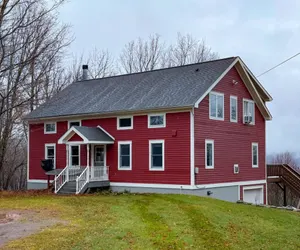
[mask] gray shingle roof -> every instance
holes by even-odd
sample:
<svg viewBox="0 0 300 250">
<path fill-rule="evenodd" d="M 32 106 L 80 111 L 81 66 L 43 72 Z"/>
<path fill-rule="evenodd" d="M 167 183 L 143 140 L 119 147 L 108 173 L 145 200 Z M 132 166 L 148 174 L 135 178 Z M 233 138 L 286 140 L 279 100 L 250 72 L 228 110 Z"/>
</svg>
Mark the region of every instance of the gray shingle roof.
<svg viewBox="0 0 300 250">
<path fill-rule="evenodd" d="M 98 141 L 109 142 L 113 142 L 114 140 L 99 128 L 97 127 L 76 126 L 75 126 L 73 127 L 77 130 L 90 141 Z"/>
<path fill-rule="evenodd" d="M 138 111 L 152 109 L 183 107 L 193 106 L 196 102 L 209 88 L 228 67 L 232 64 L 236 57 L 232 57 L 223 59 L 194 64 L 139 73 L 130 74 L 77 82 L 70 85 L 63 90 L 50 100 L 29 114 L 25 119 L 33 119 L 62 116 L 88 114 L 100 114 L 121 112 L 128 111 Z"/>
</svg>

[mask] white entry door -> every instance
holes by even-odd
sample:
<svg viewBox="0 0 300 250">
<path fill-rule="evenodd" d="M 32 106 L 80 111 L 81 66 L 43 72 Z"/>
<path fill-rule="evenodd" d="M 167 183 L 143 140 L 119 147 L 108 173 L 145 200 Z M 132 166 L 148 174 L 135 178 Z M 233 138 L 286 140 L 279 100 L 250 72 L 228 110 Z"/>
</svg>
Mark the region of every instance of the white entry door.
<svg viewBox="0 0 300 250">
<path fill-rule="evenodd" d="M 98 146 L 94 146 L 94 166 L 104 166 L 105 164 L 105 147 L 102 145 L 96 145 Z"/>
<path fill-rule="evenodd" d="M 249 189 L 244 189 L 243 200 L 245 202 L 251 203 L 254 204 L 263 204 L 263 188 L 253 188 Z"/>
</svg>

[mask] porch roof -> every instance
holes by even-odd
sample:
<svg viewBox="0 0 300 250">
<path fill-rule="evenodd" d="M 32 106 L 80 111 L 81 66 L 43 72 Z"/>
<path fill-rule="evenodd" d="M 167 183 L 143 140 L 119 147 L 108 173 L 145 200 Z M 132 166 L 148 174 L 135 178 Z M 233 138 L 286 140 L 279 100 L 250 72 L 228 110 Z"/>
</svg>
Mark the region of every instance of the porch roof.
<svg viewBox="0 0 300 250">
<path fill-rule="evenodd" d="M 99 126 L 95 127 L 77 126 L 72 126 L 58 141 L 59 144 L 109 144 L 113 144 L 115 139 L 105 130 L 101 127 Z M 78 135 L 80 138 L 80 140 L 76 139 L 75 140 L 71 140 L 71 139 L 74 135 Z"/>
</svg>

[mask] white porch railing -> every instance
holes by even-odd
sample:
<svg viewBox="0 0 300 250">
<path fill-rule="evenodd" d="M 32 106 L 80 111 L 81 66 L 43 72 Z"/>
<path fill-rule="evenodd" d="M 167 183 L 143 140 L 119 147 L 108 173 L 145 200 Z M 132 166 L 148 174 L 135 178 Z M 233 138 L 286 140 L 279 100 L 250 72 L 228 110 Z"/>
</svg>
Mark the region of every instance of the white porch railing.
<svg viewBox="0 0 300 250">
<path fill-rule="evenodd" d="M 62 187 L 65 183 L 69 181 L 69 167 L 67 166 L 59 173 L 60 174 L 56 176 L 54 180 L 55 186 L 55 193 L 57 193 Z"/>
<path fill-rule="evenodd" d="M 79 194 L 84 187 L 89 181 L 90 175 L 90 170 L 89 172 L 90 168 L 88 167 L 86 167 L 82 172 L 76 179 L 76 194 Z"/>
<path fill-rule="evenodd" d="M 91 169 L 90 173 L 90 177 L 91 181 L 105 181 L 109 180 L 109 167 L 107 166 L 92 166 Z"/>
</svg>

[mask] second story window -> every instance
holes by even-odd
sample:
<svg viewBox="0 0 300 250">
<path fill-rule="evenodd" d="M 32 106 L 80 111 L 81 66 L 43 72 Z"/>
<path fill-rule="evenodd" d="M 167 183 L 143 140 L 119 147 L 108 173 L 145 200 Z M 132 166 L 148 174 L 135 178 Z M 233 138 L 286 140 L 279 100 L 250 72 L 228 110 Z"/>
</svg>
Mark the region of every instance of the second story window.
<svg viewBox="0 0 300 250">
<path fill-rule="evenodd" d="M 253 101 L 251 100 L 244 99 L 243 102 L 243 121 L 245 124 L 249 124 L 254 125 L 255 123 L 255 106 Z"/>
<path fill-rule="evenodd" d="M 238 111 L 237 110 L 238 106 L 237 101 L 237 97 L 233 96 L 230 96 L 230 121 L 233 122 L 237 122 L 238 120 L 238 113 L 237 113 Z"/>
<path fill-rule="evenodd" d="M 166 115 L 164 114 L 150 114 L 152 115 L 148 115 L 148 128 L 155 128 L 166 127 Z"/>
<path fill-rule="evenodd" d="M 133 129 L 133 117 L 131 116 L 127 117 L 118 117 L 117 120 L 117 128 L 118 130 Z"/>
<path fill-rule="evenodd" d="M 54 122 L 48 122 L 50 123 L 45 123 L 44 126 L 44 133 L 47 134 L 52 134 L 56 133 L 56 123 Z"/>
<path fill-rule="evenodd" d="M 68 128 L 70 128 L 74 126 L 81 126 L 81 121 L 69 121 L 68 124 Z"/>
<path fill-rule="evenodd" d="M 224 120 L 224 94 L 215 92 L 211 92 L 209 95 L 209 115 L 210 119 L 220 120 Z"/>
</svg>

